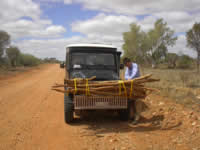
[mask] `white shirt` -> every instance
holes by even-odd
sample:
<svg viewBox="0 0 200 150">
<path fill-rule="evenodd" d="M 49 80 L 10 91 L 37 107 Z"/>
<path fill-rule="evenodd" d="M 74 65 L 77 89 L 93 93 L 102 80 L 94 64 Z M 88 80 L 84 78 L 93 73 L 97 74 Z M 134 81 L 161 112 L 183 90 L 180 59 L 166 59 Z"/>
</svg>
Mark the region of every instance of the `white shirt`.
<svg viewBox="0 0 200 150">
<path fill-rule="evenodd" d="M 136 63 L 132 63 L 132 67 L 129 69 L 127 66 L 125 73 L 125 80 L 128 80 L 136 78 L 140 76 L 139 68 L 137 64 Z"/>
</svg>

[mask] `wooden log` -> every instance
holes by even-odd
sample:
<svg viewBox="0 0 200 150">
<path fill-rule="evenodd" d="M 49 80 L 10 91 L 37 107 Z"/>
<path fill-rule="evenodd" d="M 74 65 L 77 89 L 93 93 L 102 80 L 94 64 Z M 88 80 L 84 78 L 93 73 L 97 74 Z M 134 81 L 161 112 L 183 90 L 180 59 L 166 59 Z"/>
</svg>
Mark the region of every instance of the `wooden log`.
<svg viewBox="0 0 200 150">
<path fill-rule="evenodd" d="M 121 96 L 131 98 L 135 98 L 139 97 L 141 98 L 145 98 L 147 94 L 152 92 L 154 91 L 158 91 L 158 90 L 151 88 L 145 87 L 144 83 L 155 82 L 160 80 L 151 78 L 152 75 L 150 73 L 149 75 L 143 76 L 132 80 L 128 80 L 121 82 L 117 81 L 119 80 L 105 81 L 92 81 L 96 78 L 94 77 L 87 79 L 75 79 L 77 80 L 72 79 L 68 80 L 65 80 L 66 84 L 54 84 L 56 85 L 52 86 L 52 90 L 59 92 L 71 94 L 77 94 L 86 95 L 89 93 L 90 95 L 94 95 L 113 96 Z M 62 87 L 67 87 L 67 90 L 64 90 L 58 89 Z M 132 89 L 131 91 L 131 86 L 133 83 Z M 87 82 L 87 87 L 86 85 Z M 89 91 L 88 89 L 89 87 Z"/>
</svg>

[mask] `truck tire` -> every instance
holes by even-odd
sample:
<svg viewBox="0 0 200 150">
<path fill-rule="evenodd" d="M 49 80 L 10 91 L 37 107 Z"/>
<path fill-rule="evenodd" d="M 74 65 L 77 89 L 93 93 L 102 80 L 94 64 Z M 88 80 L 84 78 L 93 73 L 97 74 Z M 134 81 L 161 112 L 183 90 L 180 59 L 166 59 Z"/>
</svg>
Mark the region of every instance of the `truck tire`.
<svg viewBox="0 0 200 150">
<path fill-rule="evenodd" d="M 119 111 L 119 116 L 120 120 L 125 121 L 129 120 L 130 116 L 129 118 L 129 114 L 130 114 L 128 109 L 129 108 L 122 110 Z"/>
<path fill-rule="evenodd" d="M 71 96 L 67 96 L 67 94 L 64 94 L 64 115 L 65 123 L 69 124 L 73 122 L 74 118 L 73 112 L 74 108 L 72 107 L 74 107 L 72 103 L 72 97 Z"/>
<path fill-rule="evenodd" d="M 131 120 L 130 116 L 131 118 L 130 113 L 131 105 L 135 102 L 132 101 L 128 101 L 128 107 L 129 108 L 125 109 L 119 111 L 119 116 L 120 120 L 125 121 L 129 120 L 130 118 Z"/>
</svg>

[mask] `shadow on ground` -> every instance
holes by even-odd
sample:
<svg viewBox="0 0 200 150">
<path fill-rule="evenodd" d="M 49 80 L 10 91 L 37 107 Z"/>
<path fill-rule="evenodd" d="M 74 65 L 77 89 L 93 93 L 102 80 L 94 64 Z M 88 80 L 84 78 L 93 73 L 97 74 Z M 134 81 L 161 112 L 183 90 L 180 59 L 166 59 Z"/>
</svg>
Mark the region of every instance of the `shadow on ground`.
<svg viewBox="0 0 200 150">
<path fill-rule="evenodd" d="M 80 126 L 85 125 L 84 131 L 85 130 L 92 131 L 92 134 L 99 135 L 109 133 L 124 133 L 133 131 L 138 132 L 147 132 L 161 130 L 170 130 L 174 128 L 178 127 L 182 124 L 181 123 L 171 126 L 168 127 L 163 129 L 161 125 L 163 120 L 164 120 L 164 116 L 162 115 L 152 116 L 154 117 L 149 118 L 141 117 L 141 118 L 138 124 L 136 125 L 131 124 L 131 121 L 121 121 L 116 113 L 115 114 L 111 114 L 104 112 L 105 113 L 100 113 L 92 112 L 94 113 L 89 113 L 89 115 L 75 119 L 75 122 L 71 125 L 74 126 Z M 85 136 L 90 136 L 90 134 L 87 134 L 87 133 L 91 133 L 87 131 Z"/>
</svg>

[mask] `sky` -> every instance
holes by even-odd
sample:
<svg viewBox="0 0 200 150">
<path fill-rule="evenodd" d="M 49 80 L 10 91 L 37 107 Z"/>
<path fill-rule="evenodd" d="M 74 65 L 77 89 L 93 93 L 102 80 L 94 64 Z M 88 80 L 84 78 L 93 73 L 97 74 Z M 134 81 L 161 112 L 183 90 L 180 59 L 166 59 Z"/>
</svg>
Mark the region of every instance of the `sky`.
<svg viewBox="0 0 200 150">
<path fill-rule="evenodd" d="M 169 48 L 169 52 L 180 54 L 186 54 L 196 58 L 196 53 L 185 45 L 187 44 L 185 34 L 192 27 L 195 22 L 200 22 L 200 0 L 150 0 L 97 0 L 0 0 L 0 29 L 8 32 L 11 36 L 12 45 L 17 46 L 24 53 L 30 53 L 40 58 L 55 57 L 60 60 L 64 60 L 65 56 L 65 49 L 68 44 L 81 43 L 96 43 L 111 44 L 117 47 L 119 51 L 122 51 L 123 39 L 122 33 L 129 31 L 129 26 L 131 23 L 135 23 L 141 26 L 142 30 L 146 31 L 150 30 L 157 19 L 162 18 L 167 22 L 169 27 L 174 30 L 178 38 L 175 46 Z"/>
</svg>

